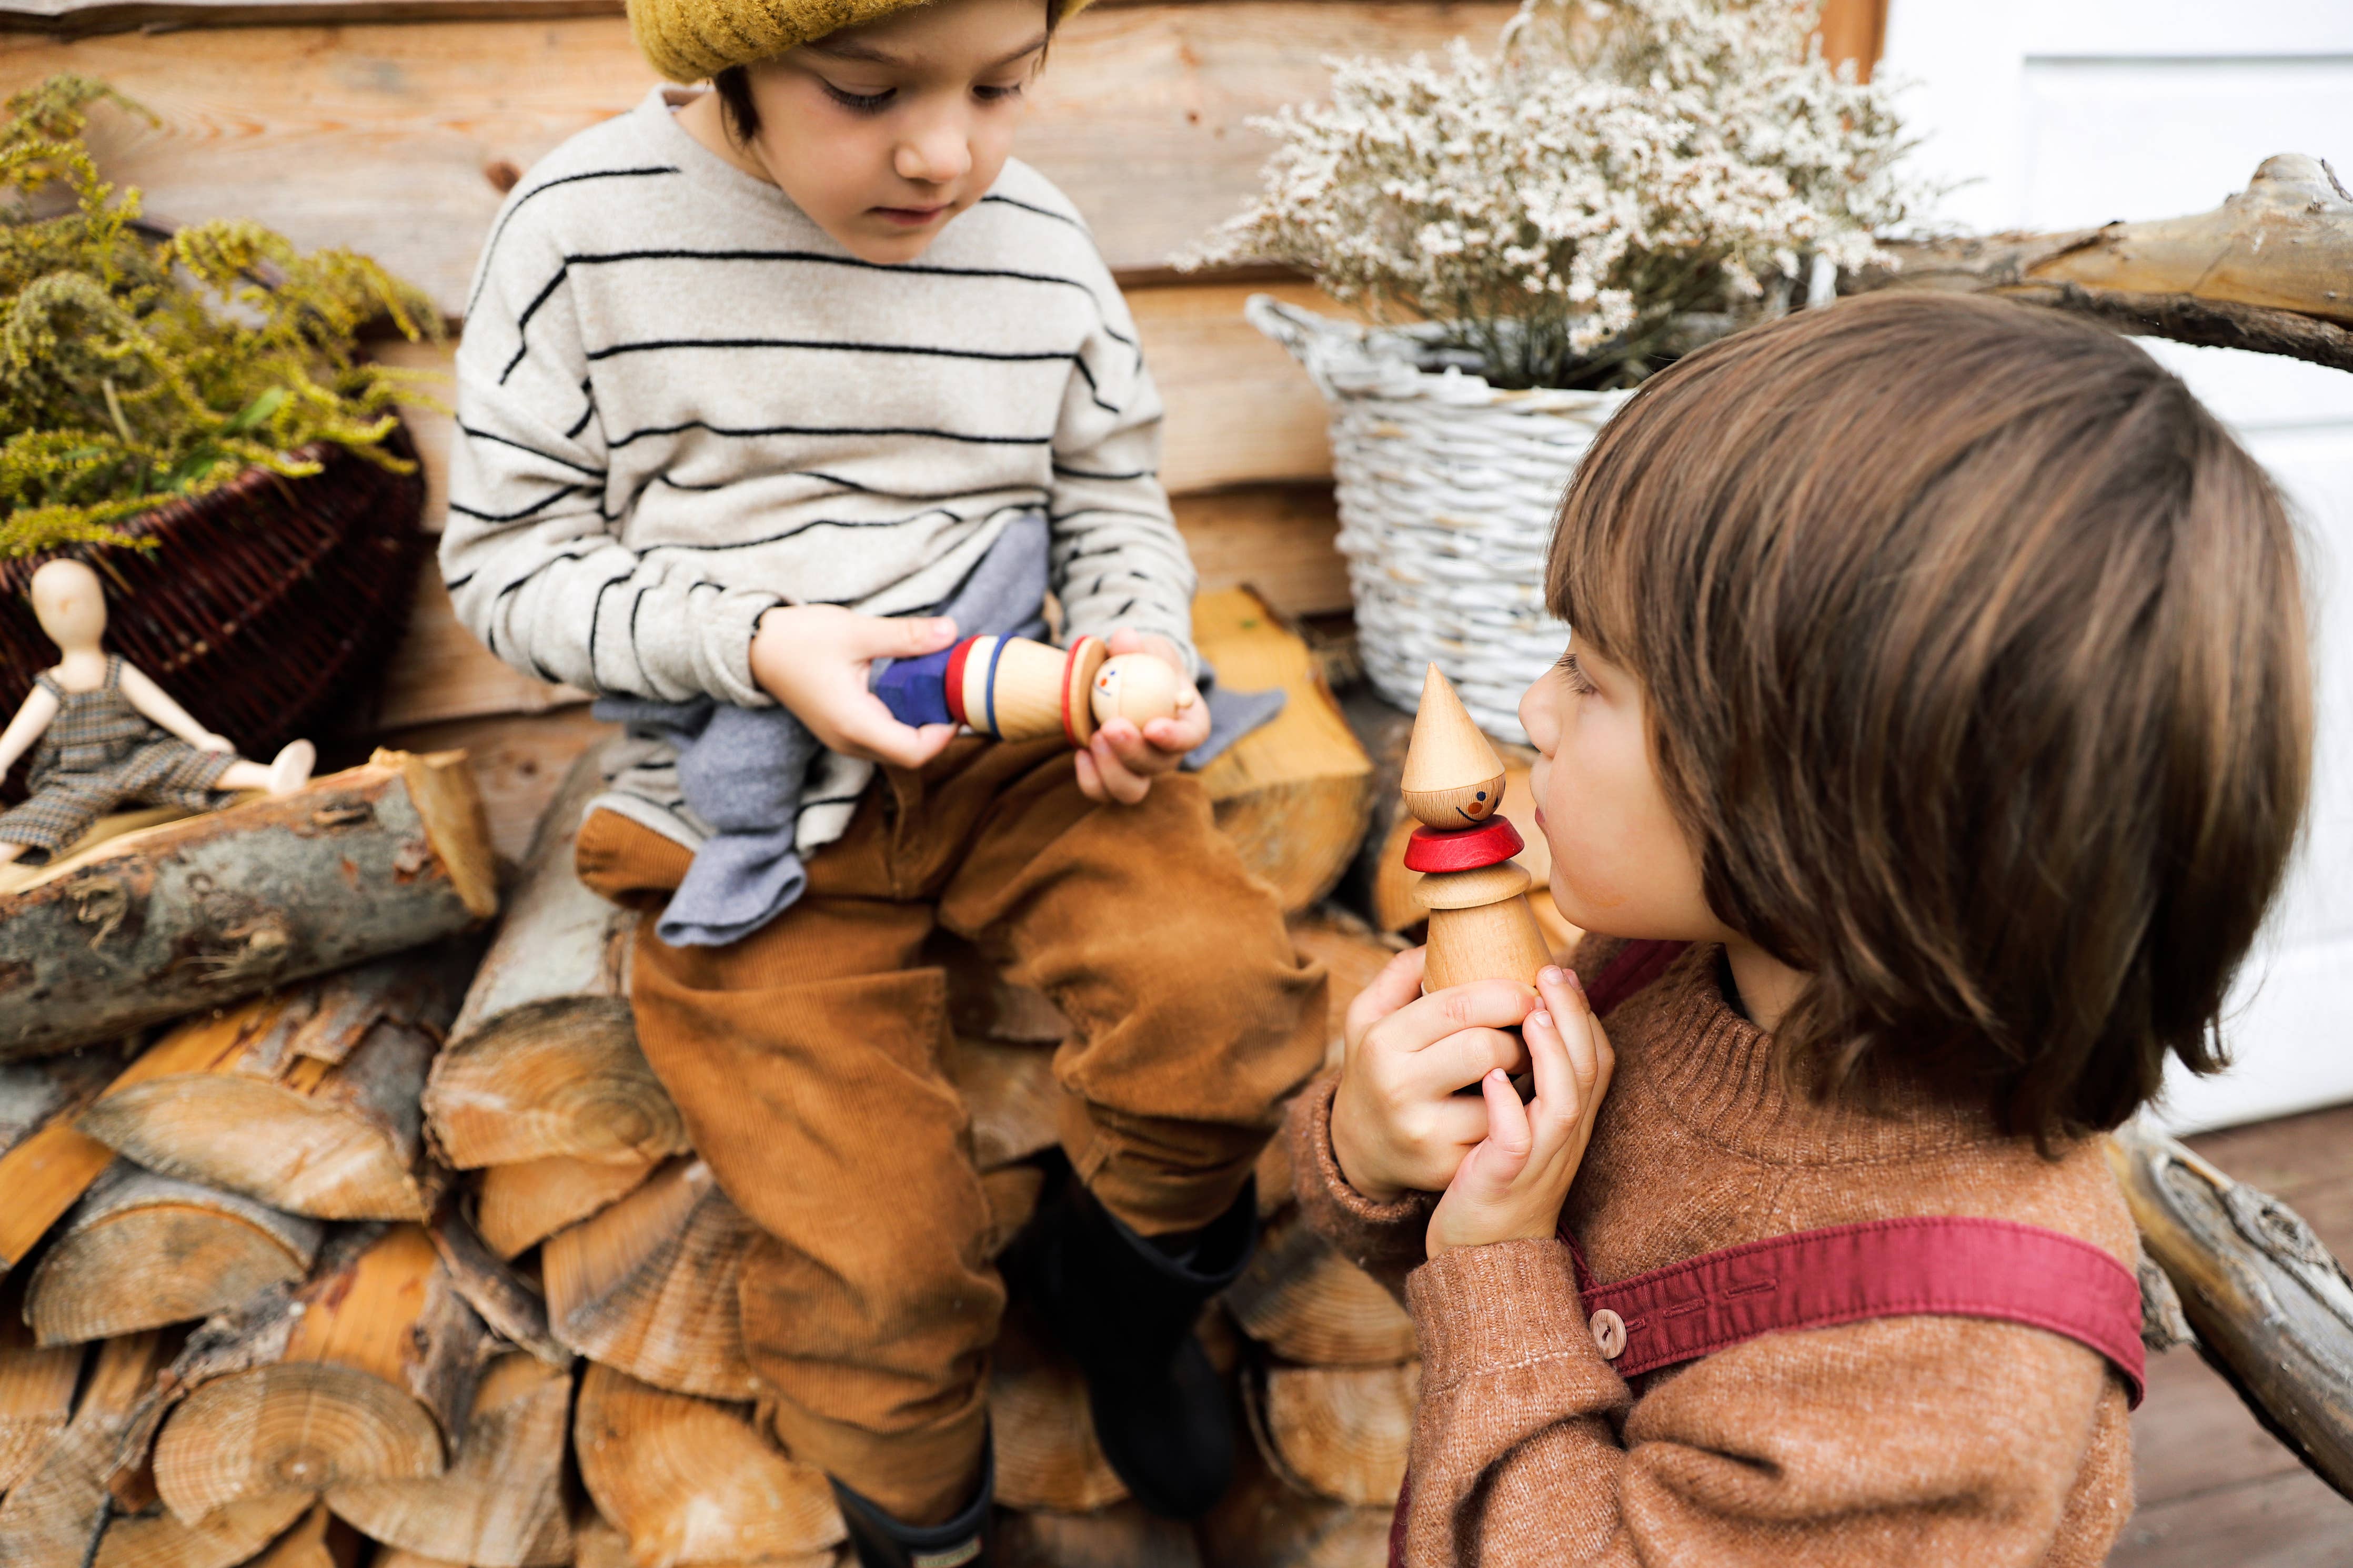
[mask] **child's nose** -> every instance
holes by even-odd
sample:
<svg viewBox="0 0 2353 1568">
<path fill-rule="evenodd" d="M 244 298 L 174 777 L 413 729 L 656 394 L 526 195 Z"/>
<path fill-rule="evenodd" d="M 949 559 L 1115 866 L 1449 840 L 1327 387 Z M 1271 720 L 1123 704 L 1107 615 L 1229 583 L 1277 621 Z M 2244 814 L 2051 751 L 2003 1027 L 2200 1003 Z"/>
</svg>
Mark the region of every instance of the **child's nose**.
<svg viewBox="0 0 2353 1568">
<path fill-rule="evenodd" d="M 900 145 L 894 161 L 897 173 L 905 179 L 928 184 L 946 184 L 961 177 L 973 166 L 969 144 L 961 126 L 944 120 L 924 127 Z"/>
</svg>

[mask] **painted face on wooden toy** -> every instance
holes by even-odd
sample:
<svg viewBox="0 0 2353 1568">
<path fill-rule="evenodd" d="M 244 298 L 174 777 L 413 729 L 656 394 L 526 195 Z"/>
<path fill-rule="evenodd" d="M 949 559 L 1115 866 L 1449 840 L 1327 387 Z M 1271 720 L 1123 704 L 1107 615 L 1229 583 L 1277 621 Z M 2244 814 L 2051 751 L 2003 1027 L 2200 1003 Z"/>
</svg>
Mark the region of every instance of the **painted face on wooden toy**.
<svg viewBox="0 0 2353 1568">
<path fill-rule="evenodd" d="M 1094 677 L 1089 703 L 1098 722 L 1106 724 L 1115 718 L 1126 718 L 1140 728 L 1152 719 L 1174 717 L 1180 705 L 1181 676 L 1168 662 L 1150 654 L 1119 655 L 1106 661 Z"/>
</svg>

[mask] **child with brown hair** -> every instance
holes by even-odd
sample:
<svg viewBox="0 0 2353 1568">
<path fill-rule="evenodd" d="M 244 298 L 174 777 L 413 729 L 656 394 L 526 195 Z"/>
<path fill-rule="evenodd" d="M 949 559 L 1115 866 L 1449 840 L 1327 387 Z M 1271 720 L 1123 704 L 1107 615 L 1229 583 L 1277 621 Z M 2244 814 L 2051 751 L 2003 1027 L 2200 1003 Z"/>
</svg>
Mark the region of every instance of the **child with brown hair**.
<svg viewBox="0 0 2353 1568">
<path fill-rule="evenodd" d="M 1548 602 L 1574 630 L 1568 654 L 1523 700 L 1555 900 L 1589 935 L 1568 969 L 1419 995 L 1420 953 L 1404 953 L 1352 1006 L 1342 1076 L 1302 1098 L 1292 1126 L 1302 1200 L 1349 1255 L 1403 1286 L 1425 1360 L 1396 1552 L 1409 1563 L 2097 1564 L 2132 1507 L 2127 1399 L 2138 1394 L 2137 1237 L 2097 1140 L 2158 1092 L 2167 1057 L 2217 1071 L 2219 1010 L 2290 855 L 2306 795 L 2312 726 L 2301 587 L 2291 526 L 2264 473 L 2170 374 L 2106 331 L 2007 303 L 1923 295 L 1868 297 L 1738 334 L 1653 377 L 1597 440 L 1566 497 L 1548 568 Z"/>
<path fill-rule="evenodd" d="M 1323 1053 L 1323 973 L 1296 956 L 1272 890 L 1249 873 L 1180 762 L 1214 740 L 1206 701 L 1142 724 L 1114 717 L 1075 754 L 1064 740 L 985 742 L 945 722 L 904 722 L 871 688 L 881 661 L 929 658 L 972 634 L 1039 634 L 1050 589 L 1067 632 L 1198 675 L 1189 633 L 1194 574 L 1156 475 L 1161 407 L 1125 304 L 1081 216 L 1049 181 L 1008 155 L 1027 89 L 1068 0 L 629 0 L 634 35 L 664 76 L 710 90 L 655 89 L 632 111 L 572 137 L 512 190 L 487 242 L 459 357 L 459 424 L 441 563 L 460 618 L 518 668 L 600 693 L 629 732 L 577 838 L 586 883 L 642 912 L 629 984 L 638 1039 L 721 1186 L 761 1231 L 740 1268 L 739 1315 L 762 1417 L 795 1457 L 831 1476 L 861 1562 L 948 1568 L 981 1558 L 991 1512 L 987 1363 L 1007 1298 L 965 1108 L 944 1062 L 953 1042 L 934 933 L 948 931 L 1056 1000 L 1073 1029 L 1054 1058 L 1071 1181 L 1043 1205 L 1008 1267 L 1087 1378 L 1103 1451 L 1140 1500 L 1159 1513 L 1197 1516 L 1224 1490 L 1233 1454 L 1226 1393 L 1191 1330 L 1206 1301 L 1239 1274 L 1254 1239 L 1253 1162 Z"/>
</svg>

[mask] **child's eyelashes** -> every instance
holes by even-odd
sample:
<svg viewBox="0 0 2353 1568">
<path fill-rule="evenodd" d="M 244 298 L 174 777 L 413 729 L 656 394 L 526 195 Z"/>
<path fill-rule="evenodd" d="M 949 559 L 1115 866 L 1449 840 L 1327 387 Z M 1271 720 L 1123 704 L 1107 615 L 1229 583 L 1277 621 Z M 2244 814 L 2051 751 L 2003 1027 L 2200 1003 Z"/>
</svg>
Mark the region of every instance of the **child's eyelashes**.
<svg viewBox="0 0 2353 1568">
<path fill-rule="evenodd" d="M 976 97 L 986 102 L 994 102 L 1020 97 L 1024 90 L 1023 84 L 1016 83 L 1008 85 L 976 85 L 974 89 Z"/>
<path fill-rule="evenodd" d="M 1599 689 L 1581 668 L 1573 652 L 1565 652 L 1558 662 L 1558 667 L 1564 673 L 1571 691 L 1580 696 L 1593 694 Z"/>
<path fill-rule="evenodd" d="M 872 94 L 860 94 L 849 91 L 828 81 L 823 84 L 829 96 L 843 107 L 860 113 L 872 113 L 880 111 L 895 97 L 896 89 L 887 89 Z"/>
</svg>

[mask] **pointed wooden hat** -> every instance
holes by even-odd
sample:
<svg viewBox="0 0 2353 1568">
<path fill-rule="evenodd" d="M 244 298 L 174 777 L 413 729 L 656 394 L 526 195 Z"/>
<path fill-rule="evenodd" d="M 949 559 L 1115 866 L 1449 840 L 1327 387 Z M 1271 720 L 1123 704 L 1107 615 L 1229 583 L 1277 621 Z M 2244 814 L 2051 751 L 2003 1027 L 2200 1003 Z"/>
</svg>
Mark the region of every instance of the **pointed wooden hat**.
<svg viewBox="0 0 2353 1568">
<path fill-rule="evenodd" d="M 1440 830 L 1472 828 L 1483 825 L 1500 807 L 1504 795 L 1504 766 L 1493 747 L 1469 714 L 1455 689 L 1436 664 L 1428 665 L 1423 691 L 1399 783 L 1400 793 L 1412 815 L 1427 826 Z"/>
</svg>

